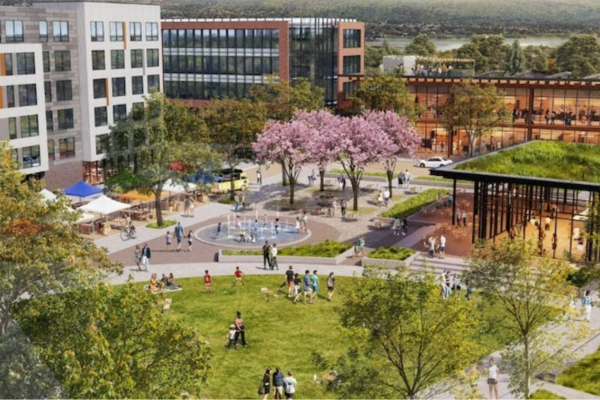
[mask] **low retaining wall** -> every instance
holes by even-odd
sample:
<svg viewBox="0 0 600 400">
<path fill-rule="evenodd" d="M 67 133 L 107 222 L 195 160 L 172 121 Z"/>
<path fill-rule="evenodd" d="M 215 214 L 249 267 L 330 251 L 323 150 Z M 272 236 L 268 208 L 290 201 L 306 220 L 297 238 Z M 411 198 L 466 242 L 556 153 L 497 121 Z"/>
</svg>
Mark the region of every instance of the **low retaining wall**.
<svg viewBox="0 0 600 400">
<path fill-rule="evenodd" d="M 382 265 L 386 268 L 391 269 L 395 269 L 399 267 L 404 267 L 409 268 L 414 260 L 419 254 L 419 252 L 415 252 L 415 253 L 406 259 L 402 261 L 397 260 L 381 259 L 371 258 L 367 257 L 363 257 L 361 261 L 361 266 L 364 267 L 367 265 Z"/>
<path fill-rule="evenodd" d="M 278 256 L 277 259 L 278 264 L 282 265 L 287 264 L 303 264 L 326 265 L 337 265 L 343 262 L 347 258 L 354 254 L 354 248 L 351 248 L 333 258 L 329 257 L 312 257 L 290 256 Z M 218 253 L 218 262 L 227 263 L 263 263 L 263 256 L 247 255 L 224 255 L 221 248 Z"/>
</svg>

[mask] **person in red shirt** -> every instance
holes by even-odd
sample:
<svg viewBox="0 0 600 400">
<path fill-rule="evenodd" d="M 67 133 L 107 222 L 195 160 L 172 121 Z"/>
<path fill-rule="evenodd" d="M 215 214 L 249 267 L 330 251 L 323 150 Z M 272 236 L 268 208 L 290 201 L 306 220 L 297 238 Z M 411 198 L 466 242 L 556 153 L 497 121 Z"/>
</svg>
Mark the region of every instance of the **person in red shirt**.
<svg viewBox="0 0 600 400">
<path fill-rule="evenodd" d="M 245 282 L 244 284 L 243 279 L 244 273 L 240 270 L 239 266 L 236 266 L 236 270 L 234 273 L 234 281 L 233 286 L 236 286 L 239 281 L 242 285 L 243 286 L 245 286 Z"/>
<path fill-rule="evenodd" d="M 211 276 L 209 273 L 209 270 L 206 270 L 205 273 L 204 277 L 204 281 L 206 293 L 210 293 L 212 291 L 211 286 L 211 281 L 212 283 Z"/>
</svg>

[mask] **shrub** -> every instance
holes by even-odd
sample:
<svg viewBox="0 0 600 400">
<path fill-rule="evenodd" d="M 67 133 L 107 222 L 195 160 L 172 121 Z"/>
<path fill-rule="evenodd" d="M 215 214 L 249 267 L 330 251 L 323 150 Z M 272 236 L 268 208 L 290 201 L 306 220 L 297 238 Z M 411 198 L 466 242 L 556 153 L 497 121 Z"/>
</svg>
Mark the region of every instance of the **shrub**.
<svg viewBox="0 0 600 400">
<path fill-rule="evenodd" d="M 279 249 L 278 254 L 280 256 L 320 257 L 335 257 L 354 246 L 350 243 L 341 243 L 328 240 L 315 244 L 290 247 Z M 233 250 L 227 249 L 222 251 L 224 255 L 262 255 L 262 250 L 259 249 L 255 250 Z"/>
<path fill-rule="evenodd" d="M 370 253 L 369 258 L 396 260 L 402 261 L 406 259 L 415 253 L 415 249 L 393 246 L 389 247 L 380 247 L 375 251 Z"/>
<path fill-rule="evenodd" d="M 234 204 L 235 202 L 236 201 L 231 199 L 230 200 L 229 195 L 225 196 L 221 196 L 218 200 L 219 203 L 224 204 Z"/>
<path fill-rule="evenodd" d="M 567 281 L 580 288 L 585 286 L 591 281 L 600 278 L 600 269 L 596 266 L 583 266 L 578 268 L 574 268 L 569 271 L 567 275 Z"/>
<path fill-rule="evenodd" d="M 542 389 L 540 389 L 531 394 L 529 398 L 532 399 L 541 399 L 539 400 L 548 399 L 565 399 L 565 398 L 549 391 Z"/>
<path fill-rule="evenodd" d="M 174 220 L 163 220 L 163 225 L 158 227 L 157 222 L 152 222 L 147 224 L 146 227 L 154 229 L 162 229 L 176 224 L 177 222 Z"/>
<path fill-rule="evenodd" d="M 436 201 L 438 193 L 442 195 L 447 194 L 447 190 L 432 189 L 428 189 L 400 203 L 395 204 L 391 209 L 381 214 L 382 217 L 386 217 L 393 218 L 397 217 L 402 218 L 407 217 L 420 211 L 424 207 Z"/>
</svg>

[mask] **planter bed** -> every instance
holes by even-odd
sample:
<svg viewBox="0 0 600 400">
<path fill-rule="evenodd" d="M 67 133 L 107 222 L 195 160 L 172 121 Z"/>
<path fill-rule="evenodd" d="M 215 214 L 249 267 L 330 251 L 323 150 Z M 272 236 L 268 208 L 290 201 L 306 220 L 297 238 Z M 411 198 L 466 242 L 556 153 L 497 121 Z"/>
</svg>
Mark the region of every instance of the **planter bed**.
<svg viewBox="0 0 600 400">
<path fill-rule="evenodd" d="M 335 257 L 322 257 L 300 256 L 278 256 L 277 259 L 278 263 L 282 268 L 288 264 L 309 264 L 332 265 L 336 265 L 342 263 L 345 259 L 354 254 L 354 249 L 351 248 Z M 256 263 L 263 264 L 263 255 L 224 255 L 221 248 L 218 253 L 218 262 L 227 263 Z"/>
</svg>

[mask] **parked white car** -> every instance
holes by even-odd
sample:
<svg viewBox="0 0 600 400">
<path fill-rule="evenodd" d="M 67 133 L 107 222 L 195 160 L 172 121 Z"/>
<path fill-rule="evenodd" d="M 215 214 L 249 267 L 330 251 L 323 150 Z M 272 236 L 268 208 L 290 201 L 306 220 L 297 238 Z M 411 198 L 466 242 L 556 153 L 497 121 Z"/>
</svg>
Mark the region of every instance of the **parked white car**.
<svg viewBox="0 0 600 400">
<path fill-rule="evenodd" d="M 452 163 L 452 160 L 442 157 L 433 157 L 426 160 L 418 160 L 417 166 L 424 168 L 436 168 L 442 166 L 448 165 Z"/>
</svg>

